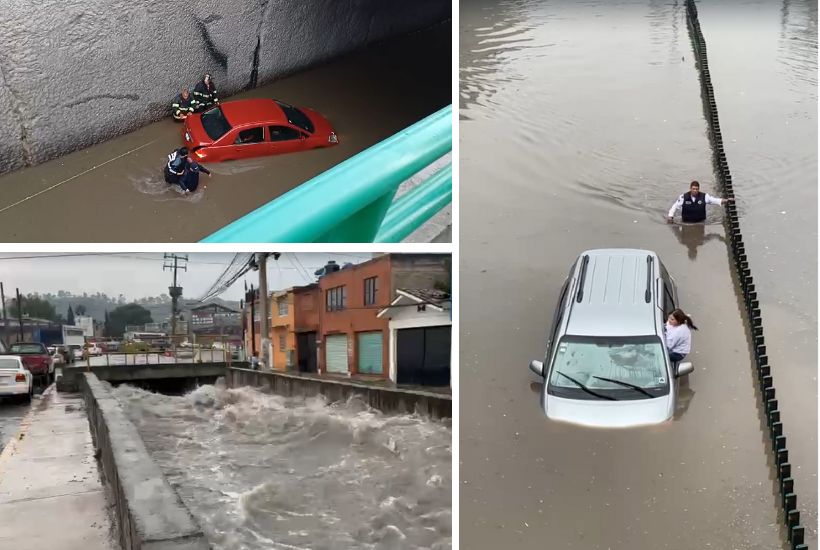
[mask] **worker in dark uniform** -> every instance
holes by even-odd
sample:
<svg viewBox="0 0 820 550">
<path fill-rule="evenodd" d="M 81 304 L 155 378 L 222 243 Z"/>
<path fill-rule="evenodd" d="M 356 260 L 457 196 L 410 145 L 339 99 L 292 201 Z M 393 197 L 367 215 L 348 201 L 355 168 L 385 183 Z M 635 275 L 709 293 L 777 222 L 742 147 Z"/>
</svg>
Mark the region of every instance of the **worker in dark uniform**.
<svg viewBox="0 0 820 550">
<path fill-rule="evenodd" d="M 210 74 L 205 74 L 202 81 L 198 82 L 193 91 L 194 99 L 196 103 L 195 108 L 198 111 L 206 110 L 219 101 L 216 89 Z"/>
<path fill-rule="evenodd" d="M 165 181 L 170 184 L 178 184 L 185 171 L 188 160 L 188 150 L 185 146 L 168 155 L 168 161 L 164 169 L 164 173 Z"/>
<path fill-rule="evenodd" d="M 208 169 L 192 160 L 188 159 L 187 165 L 179 183 L 184 193 L 195 192 L 199 183 L 199 175 L 200 171 L 211 177 L 211 173 Z"/>
<path fill-rule="evenodd" d="M 700 187 L 698 181 L 692 181 L 690 185 L 690 190 L 679 197 L 670 209 L 668 213 L 668 223 L 672 223 L 676 212 L 680 208 L 683 223 L 698 223 L 706 220 L 706 206 L 710 204 L 715 205 L 724 205 L 734 199 L 714 197 L 706 193 L 700 193 Z"/>
<path fill-rule="evenodd" d="M 189 114 L 193 113 L 195 109 L 195 103 L 187 88 L 182 90 L 180 94 L 177 96 L 172 104 L 172 109 L 174 119 L 181 121 L 186 119 Z"/>
</svg>

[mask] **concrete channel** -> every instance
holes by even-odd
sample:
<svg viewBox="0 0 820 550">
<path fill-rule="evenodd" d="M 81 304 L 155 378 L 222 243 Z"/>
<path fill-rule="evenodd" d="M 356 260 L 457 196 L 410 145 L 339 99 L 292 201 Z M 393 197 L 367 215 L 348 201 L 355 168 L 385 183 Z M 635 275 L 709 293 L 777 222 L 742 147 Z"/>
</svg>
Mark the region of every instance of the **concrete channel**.
<svg viewBox="0 0 820 550">
<path fill-rule="evenodd" d="M 264 372 L 228 366 L 224 363 L 198 364 L 183 363 L 174 365 L 86 366 L 64 368 L 55 386 L 48 389 L 23 422 L 20 434 L 13 438 L 0 457 L 0 510 L 32 506 L 34 500 L 58 495 L 59 521 L 67 524 L 60 548 L 68 550 L 108 550 L 117 547 L 128 550 L 205 550 L 212 546 L 199 524 L 152 457 L 135 426 L 112 391 L 112 385 L 126 384 L 155 388 L 162 381 L 186 381 L 184 385 L 172 386 L 176 390 L 187 390 L 223 377 L 230 388 L 251 387 L 287 397 L 324 395 L 328 402 L 346 402 L 355 397 L 367 405 L 388 414 L 416 413 L 433 418 L 449 418 L 451 414 L 451 397 L 449 393 L 390 387 L 377 382 L 338 380 L 305 375 Z M 30 538 L 28 523 L 17 525 L 6 522 L 0 530 L 0 540 L 21 549 L 33 549 L 55 544 L 47 533 Z M 48 464 L 43 460 L 53 460 L 62 465 L 60 470 L 50 470 L 47 476 L 37 475 L 33 466 Z M 55 449 L 66 449 L 65 453 L 52 451 L 53 459 L 29 455 L 42 453 L 38 441 Z M 60 479 L 73 483 L 77 475 L 83 475 L 81 483 L 68 489 L 61 488 Z M 82 471 L 73 463 L 82 462 Z"/>
</svg>

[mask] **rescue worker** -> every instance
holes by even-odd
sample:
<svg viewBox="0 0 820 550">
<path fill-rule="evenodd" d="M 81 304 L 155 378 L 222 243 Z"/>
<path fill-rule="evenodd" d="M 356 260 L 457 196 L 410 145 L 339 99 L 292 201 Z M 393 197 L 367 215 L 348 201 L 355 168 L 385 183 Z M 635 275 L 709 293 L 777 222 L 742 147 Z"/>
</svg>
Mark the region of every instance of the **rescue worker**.
<svg viewBox="0 0 820 550">
<path fill-rule="evenodd" d="M 209 108 L 214 104 L 219 102 L 216 89 L 210 74 L 205 73 L 203 80 L 197 83 L 193 91 L 194 99 L 196 103 L 195 108 L 198 112 Z"/>
<path fill-rule="evenodd" d="M 182 90 L 180 94 L 179 93 L 172 104 L 173 117 L 177 120 L 182 121 L 195 111 L 195 103 L 187 88 Z"/>
<path fill-rule="evenodd" d="M 164 177 L 167 184 L 178 184 L 185 171 L 187 165 L 188 155 L 188 150 L 185 146 L 168 155 L 168 161 L 164 169 Z"/>
<path fill-rule="evenodd" d="M 192 160 L 188 159 L 187 165 L 179 183 L 184 193 L 195 192 L 199 183 L 199 175 L 200 171 L 211 177 L 211 173 L 208 169 Z"/>
<path fill-rule="evenodd" d="M 672 223 L 676 212 L 680 208 L 683 223 L 696 223 L 706 221 L 706 207 L 708 204 L 719 205 L 723 205 L 733 200 L 733 199 L 714 197 L 706 193 L 700 193 L 700 186 L 698 181 L 692 181 L 690 185 L 690 190 L 679 197 L 669 210 L 667 222 Z"/>
</svg>

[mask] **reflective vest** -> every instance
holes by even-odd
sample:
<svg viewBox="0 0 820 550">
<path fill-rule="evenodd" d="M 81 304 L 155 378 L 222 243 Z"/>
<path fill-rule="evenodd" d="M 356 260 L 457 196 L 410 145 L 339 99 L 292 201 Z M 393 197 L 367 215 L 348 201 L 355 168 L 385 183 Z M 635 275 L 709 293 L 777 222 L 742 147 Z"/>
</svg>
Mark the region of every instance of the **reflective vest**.
<svg viewBox="0 0 820 550">
<path fill-rule="evenodd" d="M 199 104 L 209 105 L 217 101 L 218 101 L 216 88 L 212 80 L 206 86 L 204 79 L 195 86 L 193 93 L 195 99 Z"/>
<path fill-rule="evenodd" d="M 706 218 L 706 197 L 705 193 L 698 193 L 697 197 L 693 198 L 690 192 L 686 192 L 683 196 L 683 201 L 681 213 L 683 222 L 692 223 L 703 222 Z"/>
<path fill-rule="evenodd" d="M 183 98 L 182 94 L 178 94 L 173 103 L 172 102 L 172 107 L 174 114 L 178 116 L 182 112 L 188 112 L 192 113 L 194 111 L 193 98 L 190 93 L 187 99 Z"/>
</svg>

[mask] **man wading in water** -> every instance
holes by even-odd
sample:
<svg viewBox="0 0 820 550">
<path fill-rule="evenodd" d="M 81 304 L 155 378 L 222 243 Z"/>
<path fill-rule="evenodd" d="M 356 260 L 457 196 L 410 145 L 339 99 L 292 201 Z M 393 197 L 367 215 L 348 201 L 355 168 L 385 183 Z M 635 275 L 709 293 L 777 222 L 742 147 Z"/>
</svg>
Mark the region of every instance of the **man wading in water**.
<svg viewBox="0 0 820 550">
<path fill-rule="evenodd" d="M 692 181 L 690 185 L 690 190 L 679 197 L 668 212 L 667 223 L 673 223 L 674 216 L 679 208 L 681 211 L 681 215 L 683 223 L 699 223 L 706 221 L 706 207 L 708 204 L 717 205 L 724 205 L 734 199 L 714 197 L 706 193 L 700 193 L 698 181 Z"/>
</svg>

